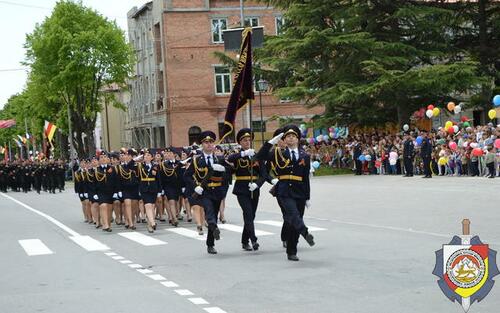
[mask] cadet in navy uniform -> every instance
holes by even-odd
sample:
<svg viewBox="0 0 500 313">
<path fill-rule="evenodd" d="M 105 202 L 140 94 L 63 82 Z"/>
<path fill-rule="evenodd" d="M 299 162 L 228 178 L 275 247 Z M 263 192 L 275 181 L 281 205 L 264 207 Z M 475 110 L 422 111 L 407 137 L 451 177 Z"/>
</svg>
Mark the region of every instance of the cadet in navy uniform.
<svg viewBox="0 0 500 313">
<path fill-rule="evenodd" d="M 181 179 L 179 171 L 181 163 L 175 159 L 175 154 L 171 147 L 164 150 L 164 156 L 165 160 L 160 163 L 160 179 L 163 192 L 165 197 L 167 210 L 169 221 L 172 225 L 176 227 L 178 226 L 177 211 L 177 202 L 179 198 L 181 191 Z"/>
<path fill-rule="evenodd" d="M 156 230 L 155 213 L 155 208 L 156 198 L 161 196 L 161 189 L 159 175 L 159 166 L 152 163 L 153 157 L 149 150 L 144 150 L 144 164 L 138 164 L 139 182 L 139 191 L 145 207 L 148 232 L 152 233 Z"/>
<path fill-rule="evenodd" d="M 120 164 L 118 167 L 118 175 L 122 189 L 121 192 L 121 198 L 123 199 L 124 203 L 125 228 L 135 230 L 136 228 L 134 224 L 133 211 L 138 209 L 138 200 L 140 200 L 139 191 L 139 182 L 137 170 L 137 166 L 133 158 L 137 156 L 137 152 L 133 149 L 128 149 L 127 153 L 124 156 L 124 164 Z"/>
<path fill-rule="evenodd" d="M 405 136 L 405 140 L 403 150 L 404 165 L 405 171 L 405 177 L 412 177 L 413 175 L 414 148 L 413 139 L 413 138 L 410 134 L 406 134 Z"/>
<path fill-rule="evenodd" d="M 238 203 L 242 209 L 243 213 L 244 226 L 241 241 L 243 250 L 249 251 L 258 250 L 259 246 L 255 232 L 254 221 L 259 199 L 260 192 L 260 188 L 266 180 L 266 169 L 263 161 L 259 161 L 253 158 L 255 152 L 252 148 L 253 132 L 248 128 L 243 128 L 237 134 L 237 141 L 241 146 L 241 152 L 230 155 L 227 160 L 232 167 L 235 173 L 235 181 L 233 189 L 233 193 L 237 196 Z M 253 245 L 249 245 L 249 239 Z"/>
<path fill-rule="evenodd" d="M 426 175 L 422 178 L 432 178 L 431 165 L 432 144 L 429 138 L 428 137 L 428 133 L 425 131 L 423 131 L 423 138 L 421 146 L 421 156 L 423 160 L 424 170 L 424 174 Z"/>
<path fill-rule="evenodd" d="M 217 217 L 221 202 L 225 195 L 225 185 L 224 173 L 226 170 L 225 158 L 215 156 L 214 153 L 216 135 L 211 131 L 205 131 L 200 134 L 200 141 L 202 144 L 202 150 L 201 154 L 194 156 L 192 162 L 186 171 L 184 176 L 189 187 L 188 189 L 195 192 L 197 196 L 189 196 L 191 205 L 199 205 L 204 208 L 206 220 L 208 224 L 208 233 L 206 242 L 208 254 L 216 254 L 215 245 L 215 240 L 220 240 L 220 231 L 217 225 Z"/>
<path fill-rule="evenodd" d="M 297 252 L 297 246 L 299 235 L 303 236 L 310 246 L 315 245 L 313 236 L 309 233 L 307 228 L 304 223 L 303 218 L 305 207 L 310 207 L 310 183 L 309 179 L 310 165 L 310 156 L 303 150 L 298 147 L 300 136 L 300 131 L 298 127 L 294 125 L 288 125 L 283 128 L 283 139 L 286 145 L 285 149 L 275 149 L 274 155 L 277 177 L 278 181 L 275 186 L 275 193 L 279 204 L 284 210 L 284 217 L 286 222 L 292 227 L 288 230 L 287 247 L 286 251 L 288 260 L 293 261 L 298 261 Z M 269 145 L 265 145 L 262 149 L 269 149 Z M 276 143 L 273 138 L 273 143 Z"/>
<path fill-rule="evenodd" d="M 92 217 L 89 208 L 88 204 L 88 200 L 85 195 L 86 194 L 86 186 L 84 172 L 84 168 L 86 167 L 86 163 L 83 159 L 79 163 L 75 161 L 73 167 L 73 171 L 74 191 L 78 196 L 80 200 L 84 217 L 84 222 L 88 223 L 92 221 Z"/>
<path fill-rule="evenodd" d="M 93 198 L 99 202 L 99 213 L 103 228 L 103 231 L 111 232 L 112 231 L 110 226 L 112 210 L 112 206 L 114 199 L 116 196 L 116 184 L 117 178 L 115 169 L 110 164 L 110 160 L 108 154 L 105 152 L 101 152 L 99 159 L 99 165 L 95 171 L 96 189 L 96 193 Z"/>
</svg>

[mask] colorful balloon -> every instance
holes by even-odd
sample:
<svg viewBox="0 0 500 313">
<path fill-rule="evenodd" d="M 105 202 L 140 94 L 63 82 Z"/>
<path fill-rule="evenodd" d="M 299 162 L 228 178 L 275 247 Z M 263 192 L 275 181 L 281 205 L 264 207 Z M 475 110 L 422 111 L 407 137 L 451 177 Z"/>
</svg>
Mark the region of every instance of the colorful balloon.
<svg viewBox="0 0 500 313">
<path fill-rule="evenodd" d="M 500 139 L 496 139 L 494 143 L 495 148 L 500 149 Z"/>
<path fill-rule="evenodd" d="M 323 135 L 323 140 L 325 141 L 329 141 L 330 137 L 327 135 Z"/>
<path fill-rule="evenodd" d="M 465 122 L 469 120 L 470 119 L 466 116 L 462 116 L 461 119 L 462 122 Z"/>
<path fill-rule="evenodd" d="M 472 152 L 474 156 L 482 156 L 484 153 L 482 149 L 480 148 L 474 148 Z"/>
<path fill-rule="evenodd" d="M 457 143 L 453 141 L 452 140 L 449 144 L 450 149 L 455 150 L 457 149 Z"/>
<path fill-rule="evenodd" d="M 371 161 L 371 155 L 367 154 L 366 156 L 365 154 L 365 160 L 369 162 Z"/>
<path fill-rule="evenodd" d="M 500 95 L 495 95 L 493 99 L 493 104 L 495 107 L 499 107 L 500 105 Z"/>
<path fill-rule="evenodd" d="M 459 114 L 460 113 L 462 109 L 461 106 L 455 106 L 454 110 L 453 110 L 455 114 Z"/>
<path fill-rule="evenodd" d="M 452 127 L 455 133 L 457 133 L 459 131 L 459 127 L 456 125 L 455 125 Z"/>
<path fill-rule="evenodd" d="M 455 133 L 454 127 L 448 127 L 447 132 L 451 135 Z"/>
<path fill-rule="evenodd" d="M 410 130 L 409 129 L 409 125 L 408 124 L 404 124 L 403 126 L 403 130 L 406 131 Z"/>
<path fill-rule="evenodd" d="M 453 126 L 453 123 L 451 121 L 447 121 L 445 124 L 445 129 Z"/>
<path fill-rule="evenodd" d="M 439 157 L 438 164 L 441 165 L 446 165 L 447 163 L 447 159 L 445 157 L 441 157 L 440 159 Z"/>
<path fill-rule="evenodd" d="M 318 135 L 316 138 L 317 142 L 319 142 L 323 141 L 323 136 L 322 135 Z"/>
<path fill-rule="evenodd" d="M 439 108 L 435 108 L 431 111 L 433 111 L 433 116 L 436 117 L 440 114 L 440 110 Z"/>
<path fill-rule="evenodd" d="M 428 109 L 426 112 L 426 115 L 429 119 L 433 117 L 433 111 L 432 109 Z"/>
<path fill-rule="evenodd" d="M 312 165 L 314 169 L 318 169 L 320 166 L 320 162 L 318 161 L 314 161 L 312 164 Z"/>
<path fill-rule="evenodd" d="M 490 111 L 489 109 L 488 115 L 490 119 L 494 119 L 496 116 L 496 110 L 492 109 Z"/>
<path fill-rule="evenodd" d="M 464 122 L 463 125 L 464 128 L 466 128 L 470 127 L 470 123 L 468 122 Z"/>
<path fill-rule="evenodd" d="M 422 136 L 418 136 L 416 139 L 416 141 L 417 145 L 421 145 L 423 140 L 423 137 Z"/>
<path fill-rule="evenodd" d="M 449 111 L 453 111 L 455 107 L 455 103 L 453 102 L 449 102 L 447 105 L 447 107 Z"/>
<path fill-rule="evenodd" d="M 432 104 L 427 106 L 427 110 L 433 110 L 434 108 L 434 107 Z"/>
</svg>

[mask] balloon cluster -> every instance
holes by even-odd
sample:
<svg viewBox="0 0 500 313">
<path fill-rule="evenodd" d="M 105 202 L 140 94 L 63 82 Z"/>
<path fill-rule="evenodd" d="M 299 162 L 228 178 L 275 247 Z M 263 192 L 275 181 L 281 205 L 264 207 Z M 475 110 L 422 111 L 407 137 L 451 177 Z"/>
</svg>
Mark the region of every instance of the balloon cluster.
<svg viewBox="0 0 500 313">
<path fill-rule="evenodd" d="M 422 108 L 414 113 L 414 116 L 418 118 L 423 118 L 425 114 L 425 116 L 430 119 L 434 117 L 435 117 L 439 116 L 440 112 L 441 112 L 439 108 L 434 106 L 432 103 L 425 108 Z M 446 107 L 449 111 L 455 113 L 453 114 L 458 114 L 462 111 L 463 103 L 459 103 L 457 106 L 454 102 L 448 102 L 447 106 Z M 499 95 L 498 101 L 500 102 L 500 97 Z"/>
<path fill-rule="evenodd" d="M 322 134 L 315 136 L 317 137 L 312 137 L 306 138 L 307 143 L 312 144 L 323 142 L 324 142 L 328 143 L 331 139 L 344 138 L 348 133 L 348 129 L 344 127 L 335 127 L 331 126 L 333 127 L 328 128 L 328 134 Z M 305 137 L 307 136 L 307 129 L 304 123 L 299 126 L 299 128 L 302 132 L 302 136 Z"/>
</svg>

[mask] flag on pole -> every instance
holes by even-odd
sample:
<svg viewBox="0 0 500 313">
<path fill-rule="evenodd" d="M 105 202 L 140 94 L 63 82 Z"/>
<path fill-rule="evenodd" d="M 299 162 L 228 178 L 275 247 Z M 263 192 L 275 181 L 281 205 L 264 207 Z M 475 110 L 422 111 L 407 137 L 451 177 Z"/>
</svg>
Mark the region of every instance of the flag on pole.
<svg viewBox="0 0 500 313">
<path fill-rule="evenodd" d="M 45 121 L 44 130 L 45 135 L 49 142 L 51 142 L 54 136 L 55 132 L 57 128 L 55 125 L 47 121 Z"/>
<path fill-rule="evenodd" d="M 220 137 L 220 142 L 221 142 L 234 131 L 234 128 L 237 111 L 246 105 L 249 101 L 254 99 L 252 65 L 252 50 L 251 46 L 252 36 L 252 28 L 248 27 L 243 30 L 242 35 L 242 42 L 239 60 L 232 91 L 230 97 L 225 117 L 223 129 Z"/>
<path fill-rule="evenodd" d="M 12 127 L 16 125 L 16 121 L 14 119 L 11 119 L 7 120 L 0 120 L 0 129 L 8 128 Z"/>
</svg>

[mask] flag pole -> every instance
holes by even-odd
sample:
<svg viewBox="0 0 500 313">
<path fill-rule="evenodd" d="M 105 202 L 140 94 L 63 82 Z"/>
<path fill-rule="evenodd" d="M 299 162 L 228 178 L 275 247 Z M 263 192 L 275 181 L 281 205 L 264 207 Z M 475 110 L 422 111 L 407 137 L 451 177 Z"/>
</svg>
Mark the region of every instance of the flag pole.
<svg viewBox="0 0 500 313">
<path fill-rule="evenodd" d="M 29 147 L 29 143 L 28 132 L 27 122 L 26 118 L 24 119 L 25 125 L 25 132 L 26 140 L 27 156 L 28 161 L 30 158 L 29 151 L 30 151 Z"/>
</svg>

